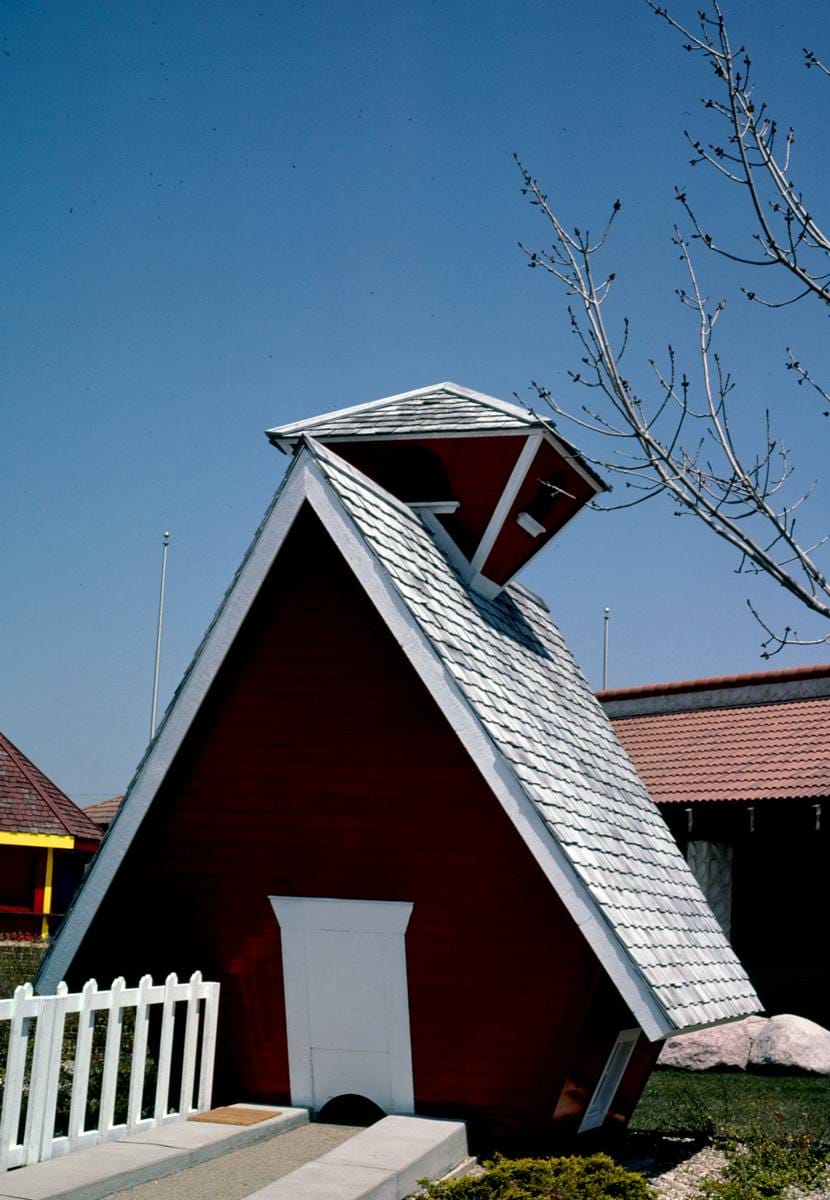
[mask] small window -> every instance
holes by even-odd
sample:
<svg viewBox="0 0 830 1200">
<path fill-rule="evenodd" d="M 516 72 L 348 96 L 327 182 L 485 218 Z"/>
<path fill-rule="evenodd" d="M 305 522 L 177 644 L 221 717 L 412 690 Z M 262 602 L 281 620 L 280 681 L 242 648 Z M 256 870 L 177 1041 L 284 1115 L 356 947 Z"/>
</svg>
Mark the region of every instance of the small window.
<svg viewBox="0 0 830 1200">
<path fill-rule="evenodd" d="M 627 1029 L 620 1033 L 613 1047 L 593 1094 L 578 1131 L 582 1133 L 601 1125 L 607 1114 L 611 1103 L 622 1079 L 640 1033 L 640 1029 Z"/>
</svg>

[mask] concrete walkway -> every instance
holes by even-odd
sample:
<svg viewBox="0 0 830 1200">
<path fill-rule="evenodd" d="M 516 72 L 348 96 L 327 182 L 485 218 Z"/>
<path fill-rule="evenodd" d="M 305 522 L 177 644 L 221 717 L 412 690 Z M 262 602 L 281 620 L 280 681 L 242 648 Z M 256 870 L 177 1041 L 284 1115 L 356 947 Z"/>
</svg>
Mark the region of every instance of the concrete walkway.
<svg viewBox="0 0 830 1200">
<path fill-rule="evenodd" d="M 403 1200 L 416 1189 L 419 1178 L 440 1178 L 467 1162 L 466 1130 L 463 1123 L 393 1115 L 366 1129 L 309 1123 L 307 1109 L 272 1109 L 257 1105 L 235 1105 L 243 1111 L 233 1117 L 252 1116 L 250 1109 L 263 1109 L 269 1116 L 246 1126 L 223 1124 L 227 1111 L 213 1110 L 210 1120 L 173 1120 L 163 1126 L 0 1175 L 0 1200 L 100 1200 L 104 1197 L 129 1197 L 133 1200 L 382 1200 Z"/>
<path fill-rule="evenodd" d="M 112 1194 L 112 1200 L 241 1200 L 345 1142 L 361 1130 L 351 1127 L 317 1123 L 303 1125 L 270 1139 L 163 1178 Z"/>
<path fill-rule="evenodd" d="M 269 1114 L 268 1118 L 255 1124 L 244 1126 L 178 1119 L 142 1133 L 130 1135 L 40 1163 L 0 1174 L 0 1200 L 95 1200 L 151 1180 L 156 1180 L 247 1146 L 281 1136 L 294 1129 L 308 1124 L 308 1110 L 286 1107 L 281 1109 L 253 1104 L 231 1106 L 246 1109 L 261 1109 Z"/>
</svg>

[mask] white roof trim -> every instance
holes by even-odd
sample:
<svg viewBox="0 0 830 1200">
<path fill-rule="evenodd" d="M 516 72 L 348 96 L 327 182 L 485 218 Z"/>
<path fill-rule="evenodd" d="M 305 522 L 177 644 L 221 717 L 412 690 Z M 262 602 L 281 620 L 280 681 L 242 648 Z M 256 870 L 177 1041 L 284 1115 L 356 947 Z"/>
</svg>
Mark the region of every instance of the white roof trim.
<svg viewBox="0 0 830 1200">
<path fill-rule="evenodd" d="M 628 955 L 507 762 L 484 729 L 465 696 L 322 473 L 310 451 L 297 457 L 188 673 L 180 691 L 144 761 L 71 909 L 68 913 L 37 977 L 38 991 L 52 992 L 67 970 L 231 646 L 304 500 L 308 500 L 395 638 L 473 760 L 649 1039 L 655 1040 L 677 1030 Z"/>
</svg>

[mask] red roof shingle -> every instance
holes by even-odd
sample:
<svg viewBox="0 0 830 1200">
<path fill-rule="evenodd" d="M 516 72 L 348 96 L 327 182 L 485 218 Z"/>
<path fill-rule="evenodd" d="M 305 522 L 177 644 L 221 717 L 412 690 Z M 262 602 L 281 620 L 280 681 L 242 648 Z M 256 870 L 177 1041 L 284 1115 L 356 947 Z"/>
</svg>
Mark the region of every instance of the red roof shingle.
<svg viewBox="0 0 830 1200">
<path fill-rule="evenodd" d="M 654 800 L 659 803 L 690 803 L 704 801 L 758 801 L 772 799 L 830 797 L 830 693 L 830 667 L 825 666 L 602 692 L 598 694 L 609 714 L 615 730 Z"/>
<path fill-rule="evenodd" d="M 124 798 L 122 793 L 86 806 L 83 811 L 100 829 L 106 829 L 118 811 Z"/>
<path fill-rule="evenodd" d="M 65 836 L 70 835 L 85 841 L 99 841 L 101 837 L 100 829 L 6 737 L 0 732 L 0 830 L 7 832 Z"/>
</svg>

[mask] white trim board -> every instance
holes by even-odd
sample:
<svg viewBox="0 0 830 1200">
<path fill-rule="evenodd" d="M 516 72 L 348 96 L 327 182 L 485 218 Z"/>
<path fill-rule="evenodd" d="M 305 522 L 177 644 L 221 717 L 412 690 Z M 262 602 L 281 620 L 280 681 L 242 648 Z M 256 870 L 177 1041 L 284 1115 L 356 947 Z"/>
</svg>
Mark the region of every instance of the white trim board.
<svg viewBox="0 0 830 1200">
<path fill-rule="evenodd" d="M 301 506 L 306 498 L 438 705 L 648 1037 L 655 1041 L 676 1029 L 578 875 L 497 746 L 492 741 L 455 680 L 323 474 L 310 444 L 293 462 L 281 488 L 208 635 L 196 655 L 180 691 L 128 794 L 116 820 L 53 944 L 36 979 L 39 991 L 53 991 L 69 966 L 117 870 L 174 759 Z"/>
</svg>

